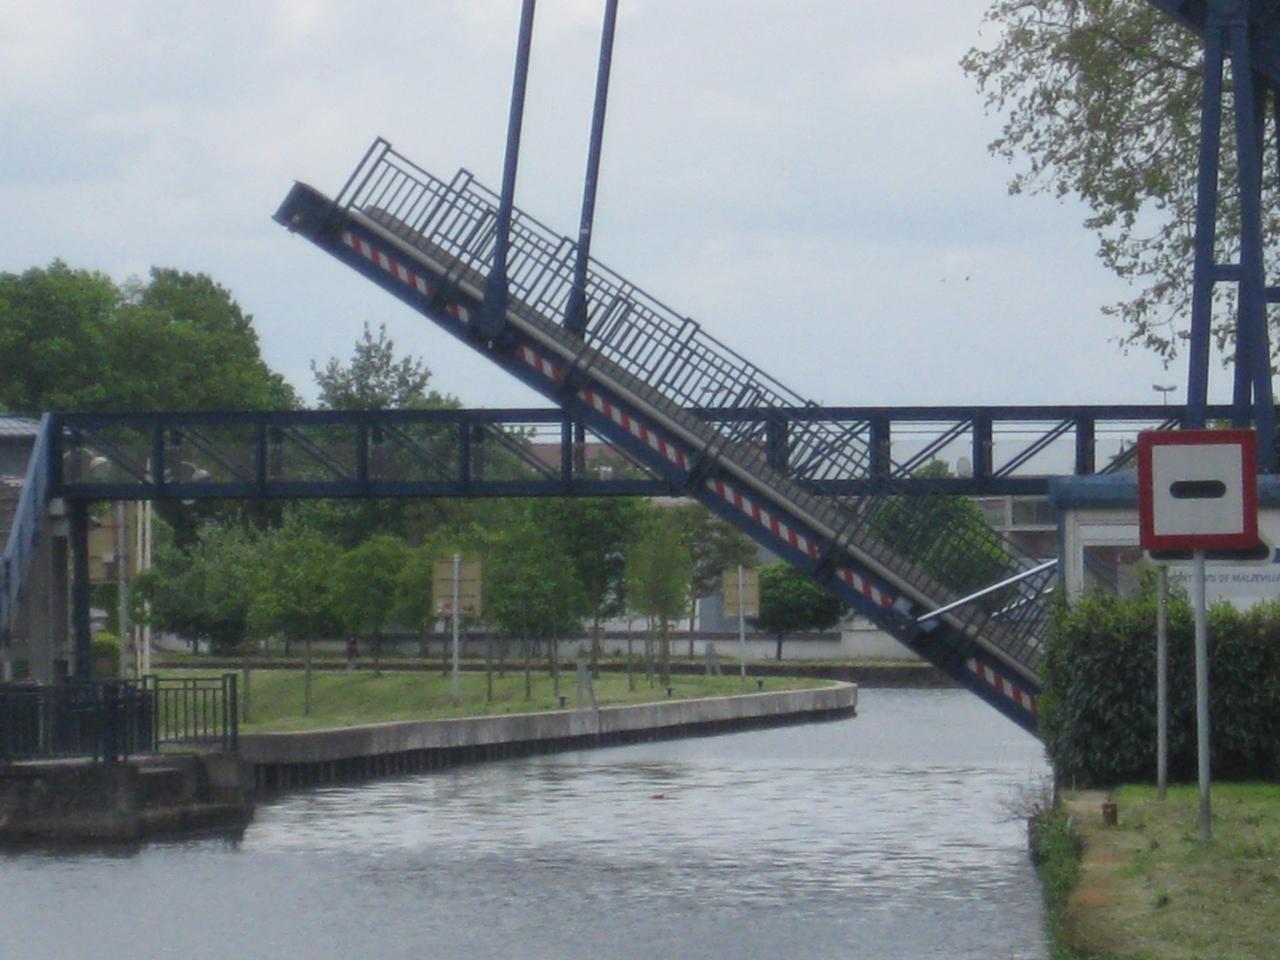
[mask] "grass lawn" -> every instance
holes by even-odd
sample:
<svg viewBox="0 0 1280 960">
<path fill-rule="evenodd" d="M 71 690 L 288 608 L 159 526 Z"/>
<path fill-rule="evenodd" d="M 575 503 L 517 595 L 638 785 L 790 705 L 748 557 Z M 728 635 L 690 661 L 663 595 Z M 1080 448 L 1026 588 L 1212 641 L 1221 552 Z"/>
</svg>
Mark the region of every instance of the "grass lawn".
<svg viewBox="0 0 1280 960">
<path fill-rule="evenodd" d="M 461 673 L 461 702 L 455 707 L 451 701 L 451 679 L 435 671 L 387 672 L 377 677 L 372 670 L 315 670 L 312 675 L 312 715 L 303 715 L 304 675 L 302 670 L 253 670 L 250 679 L 250 718 L 239 727 L 243 733 L 281 732 L 392 721 L 536 712 L 561 709 L 545 667 L 533 673 L 532 697 L 526 700 L 523 672 L 508 668 L 505 678 L 494 675 L 492 700 L 488 700 L 486 677 L 482 671 Z M 593 683 L 599 706 L 667 700 L 666 690 L 637 672 L 632 692 L 625 675 L 603 674 Z M 673 676 L 671 699 L 684 699 L 758 692 L 754 679 L 744 688 L 739 676 L 694 676 Z M 767 678 L 765 692 L 830 685 L 830 680 L 793 678 Z M 566 697 L 569 710 L 576 706 L 575 670 L 561 674 L 560 693 Z M 168 669 L 160 671 L 162 677 L 211 677 L 228 671 Z M 240 697 L 245 700 L 244 675 L 240 673 Z"/>
<path fill-rule="evenodd" d="M 1248 960 L 1280 957 L 1280 785 L 1218 784 L 1213 787 L 1213 842 L 1199 842 L 1196 786 L 1171 787 L 1165 802 L 1158 801 L 1154 787 L 1126 786 L 1113 793 L 1119 812 L 1118 827 L 1103 827 L 1100 812 L 1101 793 L 1084 793 L 1066 798 L 1085 845 L 1078 884 L 1068 900 L 1063 918 L 1063 932 L 1080 956 L 1150 960 Z"/>
</svg>

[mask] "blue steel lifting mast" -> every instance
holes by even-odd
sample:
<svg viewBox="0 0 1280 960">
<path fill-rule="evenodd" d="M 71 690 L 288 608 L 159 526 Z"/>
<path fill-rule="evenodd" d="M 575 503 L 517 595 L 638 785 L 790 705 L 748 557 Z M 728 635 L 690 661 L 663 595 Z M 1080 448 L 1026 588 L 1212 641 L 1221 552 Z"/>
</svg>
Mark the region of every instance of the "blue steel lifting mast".
<svg viewBox="0 0 1280 960">
<path fill-rule="evenodd" d="M 1206 419 L 1211 332 L 1215 287 L 1222 282 L 1236 286 L 1236 342 L 1233 401 L 1235 425 L 1247 425 L 1251 412 L 1259 438 L 1259 467 L 1267 473 L 1275 470 L 1275 421 L 1266 305 L 1280 302 L 1280 288 L 1266 286 L 1262 206 L 1266 129 L 1269 114 L 1280 146 L 1280 5 L 1272 0 L 1150 0 L 1154 5 L 1197 33 L 1204 41 L 1204 84 L 1195 241 L 1195 256 L 1188 384 L 1188 426 L 1203 427 Z M 1224 76 L 1227 60 L 1231 61 L 1231 119 L 1235 129 L 1237 182 L 1240 210 L 1237 232 L 1225 237 L 1219 216 Z M 1218 263 L 1218 249 L 1238 251 L 1236 263 Z"/>
</svg>

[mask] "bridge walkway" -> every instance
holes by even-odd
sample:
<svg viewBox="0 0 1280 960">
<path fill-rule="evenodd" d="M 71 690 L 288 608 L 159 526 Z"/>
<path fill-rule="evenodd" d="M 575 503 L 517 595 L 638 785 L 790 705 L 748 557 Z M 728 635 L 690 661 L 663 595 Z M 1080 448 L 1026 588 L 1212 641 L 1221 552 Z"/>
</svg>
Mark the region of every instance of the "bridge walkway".
<svg viewBox="0 0 1280 960">
<path fill-rule="evenodd" d="M 727 519 L 842 596 L 858 610 L 1029 730 L 1034 730 L 1046 600 L 1055 574 L 995 535 L 974 512 L 918 509 L 889 483 L 879 494 L 848 498 L 821 496 L 804 485 L 829 474 L 869 474 L 877 455 L 865 435 L 830 430 L 823 425 L 791 422 L 784 446 L 769 442 L 767 423 L 708 422 L 686 408 L 747 406 L 782 410 L 812 405 L 675 312 L 597 263 L 588 274 L 589 324 L 581 339 L 559 324 L 572 281 L 573 244 L 520 211 L 513 217 L 509 302 L 506 327 L 489 338 L 478 324 L 496 224 L 497 198 L 464 171 L 447 183 L 434 177 L 378 140 L 335 201 L 307 185 L 296 184 L 275 217 L 423 313 Z"/>
</svg>

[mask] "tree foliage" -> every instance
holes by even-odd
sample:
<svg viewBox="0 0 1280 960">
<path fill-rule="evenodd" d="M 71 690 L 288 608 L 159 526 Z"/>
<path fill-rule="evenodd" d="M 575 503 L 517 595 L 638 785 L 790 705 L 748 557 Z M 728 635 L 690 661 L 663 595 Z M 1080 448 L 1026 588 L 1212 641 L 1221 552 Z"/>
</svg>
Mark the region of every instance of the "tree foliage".
<svg viewBox="0 0 1280 960">
<path fill-rule="evenodd" d="M 643 501 L 631 498 L 556 498 L 538 501 L 533 508 L 538 523 L 557 544 L 570 563 L 584 600 L 586 613 L 592 624 L 592 658 L 594 663 L 599 653 L 601 626 L 604 620 L 622 613 L 626 606 L 625 560 L 646 515 Z"/>
<path fill-rule="evenodd" d="M 1098 235 L 1100 257 L 1109 269 L 1132 284 L 1137 293 L 1106 308 L 1123 322 L 1122 343 L 1142 345 L 1171 361 L 1189 323 L 1200 107 L 1203 87 L 1199 39 L 1146 3 L 1135 0 L 995 0 L 985 18 L 999 33 L 993 46 L 971 49 L 961 64 L 985 96 L 989 109 L 1005 117 L 1001 134 L 989 147 L 996 156 L 1021 164 L 1010 183 L 1010 192 L 1046 192 L 1059 197 L 1077 196 L 1092 210 L 1084 224 Z M 1276 178 L 1269 176 L 1264 210 L 1271 236 L 1280 225 Z M 1238 195 L 1223 189 L 1219 221 L 1228 229 L 1239 223 Z M 1222 162 L 1224 183 L 1232 182 L 1236 167 L 1234 138 L 1224 135 Z M 1233 337 L 1233 328 L 1225 315 L 1214 328 L 1220 346 Z M 1219 250 L 1222 261 L 1234 259 L 1235 248 Z"/>
<path fill-rule="evenodd" d="M 0 409 L 34 412 L 50 410 L 111 411 L 164 410 L 278 409 L 295 405 L 293 390 L 263 362 L 252 322 L 226 290 L 206 275 L 154 268 L 147 282 L 133 281 L 121 287 L 101 273 L 73 269 L 56 260 L 48 268 L 33 268 L 21 274 L 0 273 L 0 351 L 6 359 L 6 376 L 0 383 Z"/>
<path fill-rule="evenodd" d="M 571 561 L 541 526 L 526 516 L 512 518 L 511 523 L 491 537 L 485 556 L 487 618 L 509 637 L 527 639 L 557 639 L 576 633 L 587 610 L 586 600 Z"/>
<path fill-rule="evenodd" d="M 251 600 L 249 610 L 249 624 L 254 633 L 260 636 L 280 635 L 288 641 L 306 641 L 335 634 L 341 629 L 333 589 L 336 551 L 324 536 L 287 516 L 286 523 L 265 542 L 252 573 Z"/>
<path fill-rule="evenodd" d="M 333 357 L 322 367 L 313 361 L 311 367 L 314 378 L 320 390 L 319 401 L 321 406 L 330 409 L 368 409 L 433 408 L 456 405 L 454 401 L 428 388 L 432 374 L 420 358 L 411 356 L 397 357 L 394 342 L 387 334 L 385 325 L 380 325 L 375 339 L 368 323 L 364 323 L 362 338 L 355 343 L 351 359 L 346 364 Z"/>
<path fill-rule="evenodd" d="M 349 637 L 367 641 L 372 647 L 376 671 L 380 668 L 382 636 L 396 611 L 400 574 L 409 557 L 410 550 L 401 539 L 380 533 L 368 539 L 337 557 L 332 574 L 332 590 L 335 614 Z"/>
<path fill-rule="evenodd" d="M 967 497 L 944 493 L 930 493 L 925 495 L 889 496 L 880 499 L 869 514 L 870 529 L 878 539 L 900 556 L 913 562 L 946 589 L 958 595 L 967 595 L 1009 576 L 1013 563 L 1000 536 L 989 527 L 980 509 Z M 951 475 L 945 463 L 934 459 L 915 472 L 917 478 L 941 478 Z M 995 609 L 1007 603 L 1015 587 L 987 596 L 981 601 Z"/>
<path fill-rule="evenodd" d="M 719 590 L 723 571 L 737 568 L 739 564 L 749 566 L 753 564 L 757 551 L 757 545 L 734 526 L 712 513 L 700 504 L 692 502 L 676 508 L 682 524 L 683 540 L 690 553 L 691 562 L 690 603 L 690 630 L 698 600 Z"/>
<path fill-rule="evenodd" d="M 802 631 L 829 629 L 838 623 L 845 610 L 843 602 L 783 561 L 764 566 L 759 573 L 760 608 L 758 620 L 760 628 L 774 635 L 776 640 L 775 659 L 782 660 L 783 640 L 790 634 Z"/>
<path fill-rule="evenodd" d="M 456 400 L 429 389 L 431 374 L 419 357 L 397 355 L 394 341 L 388 336 L 384 325 L 379 327 L 376 338 L 366 322 L 361 339 L 355 343 L 351 357 L 345 362 L 332 357 L 323 368 L 313 361 L 310 368 L 319 391 L 320 407 L 338 410 L 375 409 L 433 409 L 459 406 Z M 425 536 L 438 524 L 459 511 L 454 501 L 363 498 L 351 501 L 324 501 L 309 503 L 303 509 L 311 522 L 345 548 L 353 548 L 373 533 L 406 536 L 416 539 Z M 457 457 L 457 438 L 452 428 L 427 426 L 414 438 L 420 448 L 447 466 Z M 370 469 L 377 473 L 395 475 L 400 468 L 419 472 L 421 464 L 410 462 L 399 466 L 393 458 L 407 455 L 375 437 L 370 454 Z"/>
<path fill-rule="evenodd" d="M 248 616 L 254 580 L 245 573 L 256 565 L 261 543 L 258 533 L 244 527 L 210 522 L 200 526 L 198 538 L 186 550 L 171 544 L 159 550 L 153 567 L 139 575 L 133 586 L 136 608 L 142 600 L 149 604 L 148 620 L 154 627 L 173 631 L 189 639 L 207 641 L 213 653 L 225 655 L 241 651 L 248 635 Z M 142 610 L 139 606 L 134 615 L 141 618 Z"/>
<path fill-rule="evenodd" d="M 635 613 L 652 619 L 658 624 L 661 650 L 661 676 L 664 686 L 670 682 L 670 627 L 686 610 L 693 566 L 692 557 L 683 535 L 684 521 L 674 509 L 657 509 L 651 515 L 627 557 L 625 578 L 629 608 Z"/>
</svg>

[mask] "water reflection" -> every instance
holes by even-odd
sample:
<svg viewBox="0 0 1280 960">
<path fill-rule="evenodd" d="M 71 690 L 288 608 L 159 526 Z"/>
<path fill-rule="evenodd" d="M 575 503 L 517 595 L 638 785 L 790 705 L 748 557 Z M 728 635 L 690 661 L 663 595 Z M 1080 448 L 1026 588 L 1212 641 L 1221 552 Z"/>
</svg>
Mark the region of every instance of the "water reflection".
<svg viewBox="0 0 1280 960">
<path fill-rule="evenodd" d="M 214 838 L 149 847 L 134 857 L 28 855 L 0 860 L 0 903 L 19 920 L 14 956 L 54 958 L 129 945 L 140 922 L 159 937 L 143 955 L 185 958 L 346 957 L 723 958 L 1042 957 L 1038 889 L 1025 859 L 1023 826 L 1001 815 L 1010 795 L 1043 774 L 1038 744 L 966 694 L 949 691 L 864 691 L 860 718 L 837 723 L 523 759 L 354 787 L 333 787 L 287 796 L 262 807 L 239 846 Z M 72 903 L 79 922 L 69 928 L 64 919 Z"/>
</svg>

